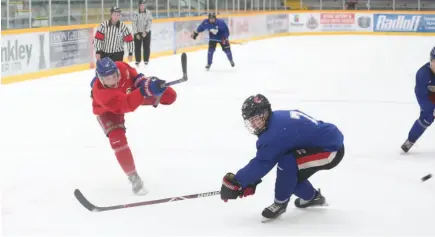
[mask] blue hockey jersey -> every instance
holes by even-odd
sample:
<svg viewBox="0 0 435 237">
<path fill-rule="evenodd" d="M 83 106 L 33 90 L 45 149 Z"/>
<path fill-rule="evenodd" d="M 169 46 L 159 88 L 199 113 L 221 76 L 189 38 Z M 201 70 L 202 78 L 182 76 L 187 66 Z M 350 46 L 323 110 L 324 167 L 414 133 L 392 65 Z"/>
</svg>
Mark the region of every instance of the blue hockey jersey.
<svg viewBox="0 0 435 237">
<path fill-rule="evenodd" d="M 326 151 L 338 151 L 343 145 L 344 136 L 334 124 L 318 121 L 302 112 L 298 110 L 280 110 L 272 112 L 269 122 L 267 130 L 260 134 L 256 143 L 257 151 L 256 156 L 243 168 L 237 172 L 235 178 L 245 187 L 256 182 L 265 176 L 276 164 L 281 158 L 290 159 L 295 159 L 285 154 L 296 149 L 317 148 L 322 148 Z"/>
<path fill-rule="evenodd" d="M 417 100 L 421 108 L 422 109 L 428 111 L 433 111 L 435 108 L 435 104 L 432 103 L 429 99 L 429 94 L 430 92 L 429 87 L 431 86 L 435 87 L 435 75 L 431 69 L 430 67 L 430 63 L 427 63 L 424 65 L 417 71 L 416 76 L 415 95 L 416 93 Z"/>
<path fill-rule="evenodd" d="M 208 19 L 205 19 L 197 28 L 196 32 L 200 33 L 206 30 L 210 31 L 209 32 L 209 39 L 217 41 L 221 41 L 223 39 L 228 39 L 230 34 L 229 30 L 226 23 L 221 19 L 216 19 L 215 23 L 214 24 L 210 23 Z"/>
</svg>

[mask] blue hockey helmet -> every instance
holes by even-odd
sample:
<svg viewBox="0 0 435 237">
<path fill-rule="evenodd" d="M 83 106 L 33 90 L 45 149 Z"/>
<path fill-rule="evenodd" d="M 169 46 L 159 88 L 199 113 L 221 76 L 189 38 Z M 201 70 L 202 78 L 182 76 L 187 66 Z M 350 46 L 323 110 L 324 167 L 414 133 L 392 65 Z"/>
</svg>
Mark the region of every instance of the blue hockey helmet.
<svg viewBox="0 0 435 237">
<path fill-rule="evenodd" d="M 244 120 L 245 125 L 249 132 L 255 135 L 259 135 L 267 129 L 268 121 L 270 116 L 272 112 L 271 108 L 271 104 L 265 96 L 261 94 L 257 94 L 248 97 L 244 102 L 242 106 L 242 116 Z"/>
<path fill-rule="evenodd" d="M 99 79 L 104 86 L 109 87 L 117 87 L 120 78 L 119 75 L 119 71 L 116 64 L 109 58 L 107 57 L 101 59 L 97 61 L 96 66 L 96 73 Z"/>
</svg>

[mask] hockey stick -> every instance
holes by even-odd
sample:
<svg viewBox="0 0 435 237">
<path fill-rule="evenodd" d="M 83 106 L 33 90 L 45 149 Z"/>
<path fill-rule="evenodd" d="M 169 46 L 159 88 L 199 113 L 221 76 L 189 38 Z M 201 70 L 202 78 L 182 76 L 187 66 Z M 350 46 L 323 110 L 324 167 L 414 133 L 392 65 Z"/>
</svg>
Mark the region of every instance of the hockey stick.
<svg viewBox="0 0 435 237">
<path fill-rule="evenodd" d="M 165 83 L 162 87 L 166 87 L 170 86 L 187 81 L 188 80 L 187 73 L 187 57 L 186 53 L 182 53 L 181 58 L 181 62 L 183 75 L 182 78 L 177 80 Z M 154 108 L 156 108 L 160 102 L 161 96 L 162 95 L 158 96 L 154 104 L 153 105 Z"/>
<path fill-rule="evenodd" d="M 101 207 L 96 206 L 89 202 L 84 196 L 79 189 L 74 190 L 74 195 L 83 206 L 90 211 L 95 212 L 99 212 L 112 210 L 128 208 L 140 206 L 151 205 L 169 202 L 179 201 L 183 200 L 201 198 L 213 196 L 218 195 L 220 195 L 220 191 L 214 191 L 210 192 L 193 194 L 189 195 L 160 199 L 134 203 L 123 204 L 111 206 Z"/>
<path fill-rule="evenodd" d="M 230 44 L 243 45 L 244 43 L 237 42 L 231 41 L 229 41 Z M 221 40 L 209 39 L 204 39 L 207 40 L 215 42 L 223 42 Z"/>
</svg>

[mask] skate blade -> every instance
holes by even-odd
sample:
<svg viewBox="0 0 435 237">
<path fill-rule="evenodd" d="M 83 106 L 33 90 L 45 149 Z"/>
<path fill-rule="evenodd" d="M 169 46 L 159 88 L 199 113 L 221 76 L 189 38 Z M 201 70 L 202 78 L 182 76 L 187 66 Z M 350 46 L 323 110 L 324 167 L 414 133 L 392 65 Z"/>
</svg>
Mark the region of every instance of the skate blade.
<svg viewBox="0 0 435 237">
<path fill-rule="evenodd" d="M 148 191 L 146 189 L 142 189 L 138 191 L 134 193 L 134 194 L 138 196 L 142 196 L 148 194 Z"/>
<path fill-rule="evenodd" d="M 279 217 L 275 218 L 263 218 L 261 221 L 261 223 L 268 223 L 277 219 Z"/>
</svg>

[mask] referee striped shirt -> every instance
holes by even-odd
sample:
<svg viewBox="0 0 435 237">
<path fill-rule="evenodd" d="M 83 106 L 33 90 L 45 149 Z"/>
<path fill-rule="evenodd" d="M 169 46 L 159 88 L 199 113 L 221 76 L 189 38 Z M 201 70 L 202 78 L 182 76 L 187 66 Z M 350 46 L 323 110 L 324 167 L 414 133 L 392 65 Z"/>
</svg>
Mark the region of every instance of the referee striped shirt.
<svg viewBox="0 0 435 237">
<path fill-rule="evenodd" d="M 129 28 L 123 22 L 119 21 L 114 25 L 110 20 L 105 20 L 107 21 L 102 22 L 96 32 L 95 37 L 94 45 L 96 53 L 114 53 L 124 51 L 124 43 L 128 44 L 127 45 L 127 49 L 130 56 L 133 53 L 134 47 L 133 37 Z"/>
<path fill-rule="evenodd" d="M 152 20 L 153 20 L 151 12 L 147 9 L 143 12 L 134 13 L 133 18 L 132 25 L 133 33 L 135 34 L 141 32 L 139 33 L 147 32 L 147 33 L 151 31 Z"/>
</svg>

